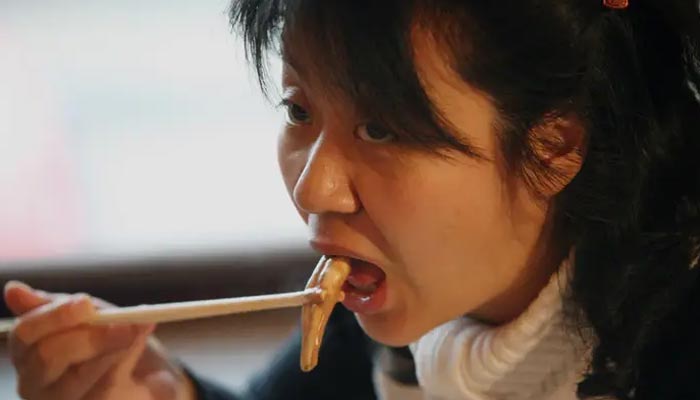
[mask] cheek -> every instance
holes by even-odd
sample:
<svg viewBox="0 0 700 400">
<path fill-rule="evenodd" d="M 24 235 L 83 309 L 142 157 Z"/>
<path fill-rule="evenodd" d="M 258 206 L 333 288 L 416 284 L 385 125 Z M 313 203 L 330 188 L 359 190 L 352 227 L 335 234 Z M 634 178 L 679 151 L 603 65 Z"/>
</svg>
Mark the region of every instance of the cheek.
<svg viewBox="0 0 700 400">
<path fill-rule="evenodd" d="M 407 177 L 395 185 L 377 185 L 387 192 L 376 193 L 376 219 L 383 228 L 388 240 L 392 243 L 397 257 L 397 263 L 402 266 L 396 273 L 400 275 L 405 284 L 418 293 L 418 297 L 434 296 L 436 290 L 441 290 L 447 282 L 457 282 L 468 276 L 488 276 L 498 262 L 500 247 L 509 240 L 510 233 L 507 204 L 502 191 L 500 175 L 490 166 L 463 165 L 431 169 L 423 168 L 420 176 Z M 446 280 L 448 276 L 455 279 Z M 461 287 L 459 293 L 465 290 Z"/>
<path fill-rule="evenodd" d="M 499 255 L 506 251 L 501 248 L 509 236 L 507 204 L 501 190 L 501 179 L 495 168 L 469 163 L 457 166 L 442 164 L 426 163 L 415 169 L 406 168 L 393 179 L 382 178 L 370 185 L 374 190 L 363 200 L 368 214 L 386 239 L 391 252 L 387 275 L 389 281 L 392 310 L 381 318 L 375 317 L 362 320 L 369 331 L 383 341 L 404 344 L 415 339 L 437 325 L 473 310 L 500 289 L 500 274 L 496 272 L 497 267 L 504 264 Z"/>
<path fill-rule="evenodd" d="M 442 249 L 461 247 L 471 242 L 482 241 L 487 237 L 497 233 L 507 219 L 507 209 L 498 173 L 491 167 L 456 166 L 432 171 L 424 169 L 420 176 L 413 176 L 401 179 L 402 183 L 395 185 L 377 185 L 391 191 L 375 197 L 392 200 L 385 201 L 379 214 L 386 216 L 386 224 L 393 227 L 394 234 L 401 237 L 400 244 L 402 252 L 415 255 L 419 252 L 432 254 Z M 431 244 L 431 246 L 419 245 L 420 243 Z"/>
</svg>

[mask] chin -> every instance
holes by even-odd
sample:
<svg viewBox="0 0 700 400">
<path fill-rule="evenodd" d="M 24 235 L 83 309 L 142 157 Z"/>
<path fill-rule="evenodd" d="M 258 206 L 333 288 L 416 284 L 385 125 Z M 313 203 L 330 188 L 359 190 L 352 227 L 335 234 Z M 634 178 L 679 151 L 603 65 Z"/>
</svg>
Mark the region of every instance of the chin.
<svg viewBox="0 0 700 400">
<path fill-rule="evenodd" d="M 410 323 L 410 319 L 404 317 L 404 316 L 393 313 L 385 313 L 374 315 L 367 315 L 355 313 L 355 317 L 366 334 L 375 341 L 388 346 L 395 347 L 402 347 L 416 341 L 429 330 L 422 329 Z"/>
</svg>

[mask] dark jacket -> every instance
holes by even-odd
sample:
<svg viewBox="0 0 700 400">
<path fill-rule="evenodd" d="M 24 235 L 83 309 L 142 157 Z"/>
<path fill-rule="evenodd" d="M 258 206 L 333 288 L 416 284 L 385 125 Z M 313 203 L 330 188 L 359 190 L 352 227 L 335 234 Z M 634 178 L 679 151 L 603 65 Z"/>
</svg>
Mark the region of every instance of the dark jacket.
<svg viewBox="0 0 700 400">
<path fill-rule="evenodd" d="M 369 400 L 376 399 L 372 378 L 373 357 L 380 347 L 369 339 L 359 326 L 354 316 L 343 307 L 339 305 L 330 316 L 319 355 L 319 365 L 309 373 L 302 372 L 299 367 L 300 345 L 300 335 L 299 330 L 292 336 L 285 347 L 265 370 L 255 375 L 244 394 L 234 394 L 200 377 L 188 370 L 195 384 L 200 400 L 275 400 L 290 399 L 319 400 Z"/>
</svg>

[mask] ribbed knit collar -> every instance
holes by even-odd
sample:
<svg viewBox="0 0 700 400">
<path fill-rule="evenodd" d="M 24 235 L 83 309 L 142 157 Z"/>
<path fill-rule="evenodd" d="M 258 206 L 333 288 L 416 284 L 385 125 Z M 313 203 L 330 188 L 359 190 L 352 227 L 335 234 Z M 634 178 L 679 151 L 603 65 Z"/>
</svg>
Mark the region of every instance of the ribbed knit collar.
<svg viewBox="0 0 700 400">
<path fill-rule="evenodd" d="M 572 373 L 581 369 L 585 349 L 581 341 L 564 329 L 562 309 L 562 294 L 566 288 L 571 269 L 567 259 L 551 278 L 536 298 L 521 315 L 509 323 L 493 327 L 466 317 L 450 321 L 429 332 L 410 346 L 414 358 L 418 381 L 424 392 L 437 398 L 452 399 L 487 400 L 500 399 L 518 400 L 544 399 L 571 377 Z"/>
</svg>

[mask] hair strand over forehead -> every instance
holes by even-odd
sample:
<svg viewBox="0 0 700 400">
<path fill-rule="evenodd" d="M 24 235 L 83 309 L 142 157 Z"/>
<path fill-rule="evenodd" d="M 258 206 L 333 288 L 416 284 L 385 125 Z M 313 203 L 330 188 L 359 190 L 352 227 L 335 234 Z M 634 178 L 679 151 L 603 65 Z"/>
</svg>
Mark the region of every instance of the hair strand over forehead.
<svg viewBox="0 0 700 400">
<path fill-rule="evenodd" d="M 262 0 L 234 2 L 230 12 L 232 24 L 242 34 L 246 47 L 246 54 L 256 69 L 262 89 L 267 93 L 267 54 L 275 52 L 296 66 L 301 66 L 326 86 L 327 90 L 339 93 L 352 100 L 358 110 L 369 118 L 382 124 L 397 134 L 407 143 L 432 151 L 454 149 L 478 159 L 484 159 L 482 151 L 463 138 L 457 139 L 454 127 L 449 124 L 430 100 L 421 83 L 414 64 L 413 46 L 411 40 L 416 4 L 412 1 L 389 0 L 378 2 L 365 0 L 352 2 L 346 1 L 330 2 L 314 0 Z"/>
</svg>

